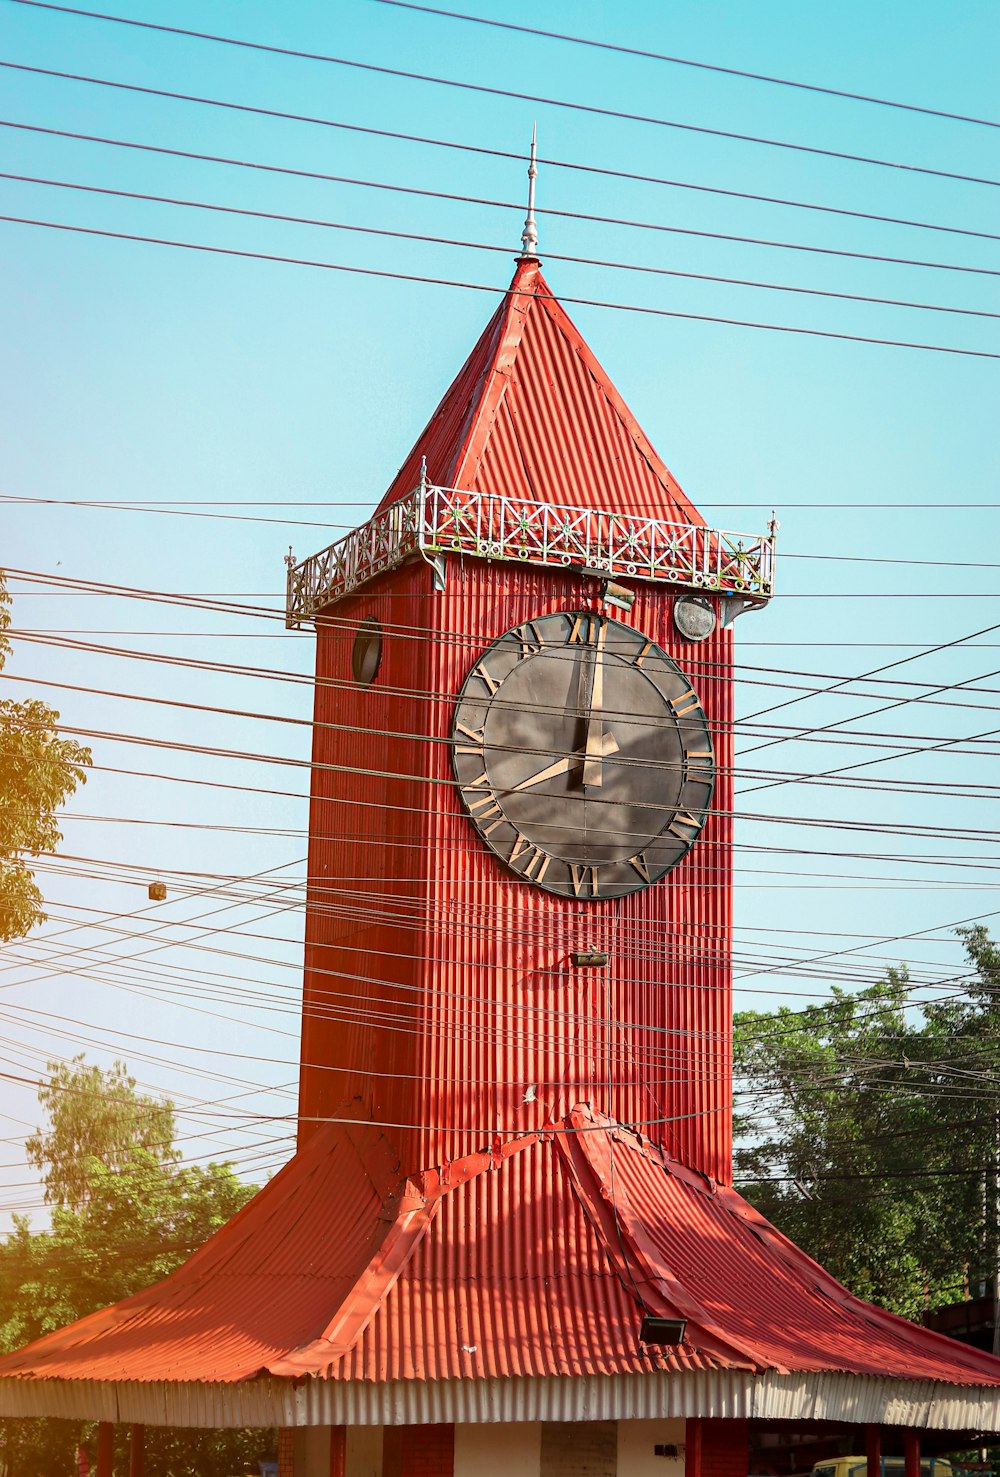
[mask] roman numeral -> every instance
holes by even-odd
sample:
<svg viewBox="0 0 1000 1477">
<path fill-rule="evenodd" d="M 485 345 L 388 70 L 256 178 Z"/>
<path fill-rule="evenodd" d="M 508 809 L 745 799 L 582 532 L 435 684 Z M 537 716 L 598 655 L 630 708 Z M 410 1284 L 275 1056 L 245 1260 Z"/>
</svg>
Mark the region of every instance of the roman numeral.
<svg viewBox="0 0 1000 1477">
<path fill-rule="evenodd" d="M 593 644 L 600 625 L 599 617 L 590 612 L 581 612 L 572 617 L 572 624 L 568 640 L 568 644 Z"/>
<path fill-rule="evenodd" d="M 629 863 L 639 875 L 644 882 L 648 883 L 650 880 L 650 875 L 646 858 L 643 852 L 629 858 Z"/>
<path fill-rule="evenodd" d="M 700 701 L 692 688 L 676 698 L 670 700 L 670 707 L 678 718 L 700 709 Z"/>
<path fill-rule="evenodd" d="M 487 688 L 492 698 L 501 684 L 498 680 L 494 678 L 482 661 L 473 671 L 473 675 L 481 680 Z"/>
<path fill-rule="evenodd" d="M 685 751 L 684 758 L 684 780 L 711 785 L 713 776 L 713 755 L 711 750 L 699 751 Z"/>
<path fill-rule="evenodd" d="M 519 832 L 507 861 L 530 880 L 541 882 L 550 864 L 551 857 L 537 847 Z"/>
<path fill-rule="evenodd" d="M 478 729 L 471 728 L 460 722 L 456 722 L 456 730 L 472 740 L 481 749 L 485 743 L 485 727 Z M 461 752 L 472 752 L 472 750 L 461 750 Z"/>
<path fill-rule="evenodd" d="M 528 622 L 517 630 L 517 636 L 521 645 L 522 659 L 538 653 L 545 647 L 545 641 L 539 634 L 537 629 L 533 623 Z"/>
<path fill-rule="evenodd" d="M 481 775 L 462 786 L 463 796 L 470 813 L 475 819 L 477 823 L 495 815 L 502 815 L 502 811 L 490 786 L 488 773 L 485 769 Z"/>
<path fill-rule="evenodd" d="M 494 816 L 503 816 L 502 810 L 492 792 L 488 792 L 484 795 L 471 798 L 467 792 L 463 791 L 463 796 L 471 814 L 477 823 Z"/>
<path fill-rule="evenodd" d="M 579 897 L 595 897 L 598 893 L 598 868 L 594 866 L 579 866 L 573 863 L 569 864 L 574 896 Z"/>
<path fill-rule="evenodd" d="M 634 664 L 640 667 L 646 657 L 652 649 L 654 644 L 651 640 L 647 640 L 641 652 L 635 657 Z"/>
<path fill-rule="evenodd" d="M 693 816 L 686 812 L 678 812 L 674 817 L 668 828 L 670 832 L 685 842 L 690 842 L 697 836 L 702 827 L 702 823 Z"/>
</svg>

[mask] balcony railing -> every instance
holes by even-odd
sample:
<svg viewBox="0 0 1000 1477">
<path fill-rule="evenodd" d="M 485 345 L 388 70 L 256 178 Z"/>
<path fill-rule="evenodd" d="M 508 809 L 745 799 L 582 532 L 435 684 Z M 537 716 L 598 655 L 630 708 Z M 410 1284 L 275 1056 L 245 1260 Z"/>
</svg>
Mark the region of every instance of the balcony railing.
<svg viewBox="0 0 1000 1477">
<path fill-rule="evenodd" d="M 378 575 L 419 554 L 439 565 L 452 554 L 563 569 L 586 566 L 619 578 L 663 583 L 677 588 L 742 597 L 744 603 L 765 604 L 773 592 L 776 523 L 773 518 L 767 535 L 741 534 L 653 518 L 550 504 L 424 483 L 358 528 L 300 563 L 288 558 L 286 624 L 298 626 Z"/>
</svg>

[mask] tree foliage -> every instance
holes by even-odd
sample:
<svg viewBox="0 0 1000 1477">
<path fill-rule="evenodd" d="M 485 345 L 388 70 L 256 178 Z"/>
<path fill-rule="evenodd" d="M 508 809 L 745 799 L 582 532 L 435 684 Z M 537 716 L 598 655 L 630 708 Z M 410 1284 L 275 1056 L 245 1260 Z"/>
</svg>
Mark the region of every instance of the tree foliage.
<svg viewBox="0 0 1000 1477">
<path fill-rule="evenodd" d="M 925 1306 L 958 1301 L 966 1288 L 992 1287 L 1000 1215 L 996 1174 L 1000 1070 L 1000 953 L 982 928 L 962 931 L 972 973 L 957 994 L 943 1000 L 915 1004 L 905 968 L 891 969 L 883 980 L 855 995 L 834 988 L 831 1001 L 799 1011 L 749 1012 L 737 1016 L 735 1038 L 737 1089 L 745 1105 L 737 1123 L 736 1177 L 747 1197 L 782 1230 L 859 1295 L 915 1318 Z"/>
<path fill-rule="evenodd" d="M 175 1127 L 172 1103 L 137 1093 L 135 1080 L 119 1060 L 105 1072 L 95 1065 L 88 1065 L 82 1053 L 69 1063 L 48 1062 L 49 1080 L 40 1086 L 38 1095 L 49 1122 L 24 1141 L 28 1163 L 42 1171 L 46 1202 L 80 1211 L 86 1204 L 101 1168 L 114 1172 L 129 1169 L 139 1150 L 161 1165 L 174 1164 L 180 1157 L 173 1144 Z"/>
<path fill-rule="evenodd" d="M 0 698 L 0 942 L 22 937 L 45 918 L 41 896 L 27 860 L 54 849 L 62 837 L 55 820 L 55 812 L 86 778 L 85 771 L 91 761 L 89 749 L 57 733 L 58 712 L 39 700 L 17 701 Z M 10 649 L 6 632 L 10 624 L 9 601 L 0 570 L 0 670 Z"/>
<path fill-rule="evenodd" d="M 15 1216 L 13 1234 L 0 1247 L 0 1350 L 6 1352 L 150 1285 L 173 1271 L 248 1201 L 255 1189 L 240 1182 L 229 1164 L 182 1166 L 174 1142 L 174 1105 L 142 1095 L 120 1061 L 105 1072 L 78 1057 L 69 1065 L 50 1064 L 50 1079 L 38 1092 L 48 1121 L 29 1139 L 29 1160 L 45 1172 L 47 1195 L 53 1207 L 50 1231 L 34 1233 L 25 1218 Z M 197 1432 L 152 1428 L 147 1432 L 147 1477 L 198 1472 L 200 1477 L 231 1477 L 270 1453 L 267 1432 Z M 0 1421 L 0 1466 L 17 1473 L 74 1472 L 73 1449 L 81 1439 L 93 1454 L 94 1429 L 69 1421 Z"/>
</svg>

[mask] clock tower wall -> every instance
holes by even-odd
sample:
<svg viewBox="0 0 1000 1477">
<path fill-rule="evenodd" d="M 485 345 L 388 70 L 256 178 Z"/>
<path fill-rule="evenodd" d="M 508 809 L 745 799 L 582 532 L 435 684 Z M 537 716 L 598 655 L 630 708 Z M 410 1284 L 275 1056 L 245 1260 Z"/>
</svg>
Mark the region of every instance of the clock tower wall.
<svg viewBox="0 0 1000 1477">
<path fill-rule="evenodd" d="M 434 592 L 428 565 L 414 560 L 332 607 L 319 619 L 300 1104 L 303 1142 L 317 1122 L 332 1117 L 368 1117 L 384 1125 L 408 1173 L 479 1150 L 494 1137 L 541 1127 L 582 1100 L 643 1132 L 684 1162 L 724 1181 L 729 1179 L 731 1147 L 731 990 L 732 632 L 718 629 L 702 643 L 687 642 L 674 631 L 671 592 L 636 583 L 632 611 L 615 617 L 657 643 L 678 662 L 700 696 L 710 726 L 717 775 L 710 813 L 698 841 L 672 872 L 620 899 L 582 900 L 540 889 L 496 855 L 473 827 L 453 778 L 452 737 L 456 701 L 473 666 L 502 631 L 553 613 L 597 609 L 597 584 L 577 574 L 474 560 L 449 563 L 446 590 Z M 381 626 L 382 658 L 372 681 L 359 683 L 351 667 L 358 635 L 373 619 Z M 607 964 L 575 964 L 573 954 L 606 953 Z"/>
<path fill-rule="evenodd" d="M 420 1122 L 421 1037 L 427 1023 L 426 993 L 435 975 L 426 958 L 427 839 L 430 807 L 427 712 L 433 642 L 424 631 L 432 608 L 427 566 L 420 562 L 383 576 L 318 617 L 299 1112 L 300 1146 L 320 1123 L 331 1118 L 363 1118 L 394 1126 L 385 1133 L 410 1168 L 416 1149 L 406 1149 L 407 1126 Z"/>
<path fill-rule="evenodd" d="M 422 1038 L 423 1124 L 422 1163 L 435 1164 L 482 1147 L 491 1135 L 539 1127 L 585 1099 L 618 1121 L 635 1125 L 682 1161 L 724 1182 L 731 1174 L 731 965 L 732 631 L 717 629 L 702 643 L 687 642 L 673 628 L 671 592 L 637 583 L 632 611 L 614 617 L 650 638 L 673 656 L 700 695 L 711 729 L 717 776 L 710 814 L 698 841 L 679 864 L 659 880 L 618 900 L 584 900 L 545 891 L 502 862 L 473 828 L 454 781 L 448 744 L 457 697 L 472 666 L 501 632 L 552 613 L 599 608 L 595 581 L 524 566 L 472 562 L 449 566 L 447 590 L 426 602 L 439 635 L 429 639 L 428 704 L 431 776 L 428 836 L 427 1027 Z M 596 968 L 572 963 L 574 953 L 606 952 L 609 962 Z"/>
</svg>

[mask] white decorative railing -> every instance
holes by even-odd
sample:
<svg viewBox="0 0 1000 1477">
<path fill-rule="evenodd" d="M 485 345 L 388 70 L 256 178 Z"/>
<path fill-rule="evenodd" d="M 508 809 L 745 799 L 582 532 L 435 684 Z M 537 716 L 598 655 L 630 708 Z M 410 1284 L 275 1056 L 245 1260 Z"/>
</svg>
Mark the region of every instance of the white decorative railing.
<svg viewBox="0 0 1000 1477">
<path fill-rule="evenodd" d="M 669 583 L 675 587 L 742 597 L 745 603 L 765 604 L 773 592 L 776 522 L 764 536 L 733 533 L 653 518 L 548 504 L 425 483 L 362 526 L 298 564 L 288 556 L 286 622 L 297 626 L 371 579 L 416 554 L 435 561 L 452 554 L 565 569 L 584 566 L 620 578 Z"/>
</svg>

